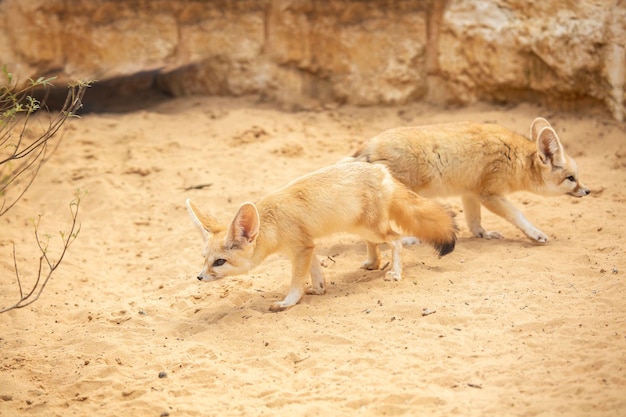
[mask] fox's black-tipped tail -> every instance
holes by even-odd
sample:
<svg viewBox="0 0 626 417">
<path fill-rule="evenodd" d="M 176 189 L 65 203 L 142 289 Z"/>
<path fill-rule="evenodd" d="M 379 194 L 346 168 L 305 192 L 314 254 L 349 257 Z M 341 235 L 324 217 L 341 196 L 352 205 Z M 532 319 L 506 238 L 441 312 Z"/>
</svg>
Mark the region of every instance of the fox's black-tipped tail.
<svg viewBox="0 0 626 417">
<path fill-rule="evenodd" d="M 393 199 L 390 208 L 391 219 L 401 228 L 404 233 L 414 236 L 431 245 L 437 250 L 440 256 L 445 256 L 455 249 L 457 227 L 454 221 L 454 213 L 435 201 L 420 196 L 399 183 L 394 193 Z"/>
<path fill-rule="evenodd" d="M 439 253 L 439 256 L 444 256 L 450 253 L 454 250 L 456 241 L 456 239 L 453 240 L 448 242 L 436 243 L 434 245 L 435 249 L 437 249 Z"/>
</svg>

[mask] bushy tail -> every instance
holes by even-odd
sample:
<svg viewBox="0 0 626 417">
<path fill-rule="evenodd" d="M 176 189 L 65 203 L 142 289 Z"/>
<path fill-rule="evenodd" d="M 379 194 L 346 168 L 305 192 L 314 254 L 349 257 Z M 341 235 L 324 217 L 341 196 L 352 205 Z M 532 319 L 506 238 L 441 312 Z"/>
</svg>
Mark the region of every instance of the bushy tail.
<svg viewBox="0 0 626 417">
<path fill-rule="evenodd" d="M 390 217 L 405 234 L 417 237 L 435 247 L 441 257 L 453 251 L 455 246 L 457 228 L 453 218 L 454 213 L 432 200 L 420 196 L 399 183 L 394 193 L 390 208 Z"/>
</svg>

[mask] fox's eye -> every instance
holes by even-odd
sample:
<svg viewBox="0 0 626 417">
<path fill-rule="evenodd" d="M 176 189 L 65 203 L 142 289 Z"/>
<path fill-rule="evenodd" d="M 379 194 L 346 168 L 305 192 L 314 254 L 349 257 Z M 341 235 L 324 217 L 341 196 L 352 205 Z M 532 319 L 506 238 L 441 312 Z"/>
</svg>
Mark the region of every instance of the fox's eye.
<svg viewBox="0 0 626 417">
<path fill-rule="evenodd" d="M 224 265 L 227 261 L 225 259 L 219 258 L 220 259 L 216 259 L 213 264 L 213 267 L 218 267 Z"/>
<path fill-rule="evenodd" d="M 576 182 L 576 178 L 573 176 L 569 176 L 566 178 L 568 181 L 575 182 Z"/>
</svg>

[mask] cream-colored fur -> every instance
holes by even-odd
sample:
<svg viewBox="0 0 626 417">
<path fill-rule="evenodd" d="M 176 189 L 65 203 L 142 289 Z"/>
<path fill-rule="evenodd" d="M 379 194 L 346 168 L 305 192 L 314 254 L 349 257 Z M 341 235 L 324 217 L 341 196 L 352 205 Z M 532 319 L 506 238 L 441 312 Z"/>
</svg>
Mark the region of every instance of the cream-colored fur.
<svg viewBox="0 0 626 417">
<path fill-rule="evenodd" d="M 354 233 L 368 240 L 368 257 L 361 267 L 369 269 L 379 268 L 378 243 L 388 243 L 392 249 L 392 266 L 388 274 L 392 279 L 400 279 L 402 272 L 400 256 L 402 245 L 399 239 L 402 233 L 413 235 L 434 246 L 441 256 L 453 251 L 456 239 L 454 222 L 451 213 L 439 204 L 418 195 L 393 178 L 384 166 L 356 162 L 349 164 L 339 164 L 324 168 L 297 179 L 286 186 L 265 196 L 256 204 L 249 202 L 242 204 L 230 225 L 223 225 L 210 216 L 203 214 L 191 200 L 187 200 L 187 208 L 192 219 L 202 232 L 205 242 L 205 265 L 198 277 L 201 281 L 210 281 L 247 272 L 259 264 L 269 255 L 276 252 L 286 253 L 292 260 L 292 274 L 291 289 L 283 301 L 272 304 L 271 311 L 283 310 L 297 304 L 304 293 L 307 274 L 311 275 L 312 285 L 307 294 L 324 294 L 325 283 L 319 262 L 314 257 L 314 239 L 340 232 Z"/>
<path fill-rule="evenodd" d="M 354 154 L 352 160 L 383 164 L 389 168 L 393 176 L 417 193 L 428 197 L 461 195 L 467 224 L 474 237 L 501 238 L 500 232 L 486 231 L 481 224 L 481 205 L 512 223 L 520 229 L 530 238 L 538 242 L 547 242 L 548 238 L 544 233 L 535 227 L 505 198 L 505 194 L 517 191 L 528 191 L 545 195 L 569 194 L 580 198 L 591 192 L 580 182 L 576 162 L 566 155 L 558 136 L 548 121 L 542 118 L 536 118 L 530 127 L 530 139 L 495 124 L 481 124 L 467 122 L 392 129 L 384 132 L 373 138 Z"/>
</svg>

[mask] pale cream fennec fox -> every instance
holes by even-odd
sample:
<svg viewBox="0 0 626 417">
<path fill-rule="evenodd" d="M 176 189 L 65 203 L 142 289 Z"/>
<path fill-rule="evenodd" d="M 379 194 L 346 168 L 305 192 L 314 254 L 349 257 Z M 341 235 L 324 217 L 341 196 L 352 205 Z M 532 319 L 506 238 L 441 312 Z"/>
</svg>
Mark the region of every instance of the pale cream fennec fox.
<svg viewBox="0 0 626 417">
<path fill-rule="evenodd" d="M 591 192 L 579 181 L 577 165 L 574 160 L 567 156 L 555 131 L 544 118 L 535 118 L 530 129 L 530 139 L 495 124 L 482 124 L 466 122 L 390 129 L 367 141 L 353 156 L 352 160 L 383 164 L 389 168 L 393 176 L 418 194 L 429 197 L 461 195 L 467 225 L 474 236 L 488 238 L 501 238 L 500 232 L 486 231 L 481 224 L 481 205 L 515 225 L 534 241 L 545 243 L 549 239 L 544 233 L 535 227 L 506 199 L 505 194 L 517 191 L 527 191 L 544 195 L 557 195 L 568 194 L 578 197 L 586 196 Z"/>
<path fill-rule="evenodd" d="M 201 229 L 205 242 L 205 264 L 197 279 L 204 281 L 210 281 L 247 272 L 259 264 L 269 255 L 276 252 L 286 253 L 292 261 L 291 289 L 284 300 L 272 304 L 269 310 L 280 311 L 297 304 L 305 292 L 305 282 L 310 273 L 312 285 L 306 292 L 310 294 L 324 294 L 325 283 L 320 264 L 314 255 L 315 239 L 341 232 L 354 233 L 373 243 L 368 244 L 368 256 L 362 267 L 369 269 L 378 269 L 380 261 L 377 243 L 388 243 L 392 249 L 391 269 L 388 273 L 392 279 L 400 279 L 402 272 L 400 253 L 403 245 L 398 240 L 402 233 L 411 234 L 434 246 L 441 257 L 455 249 L 456 230 L 451 213 L 441 205 L 416 194 L 394 179 L 384 166 L 357 162 L 348 164 L 339 164 L 324 168 L 299 178 L 282 188 L 267 195 L 256 204 L 249 202 L 243 203 L 229 225 L 223 225 L 212 217 L 202 213 L 192 201 L 187 200 L 187 207 L 192 220 Z"/>
</svg>

